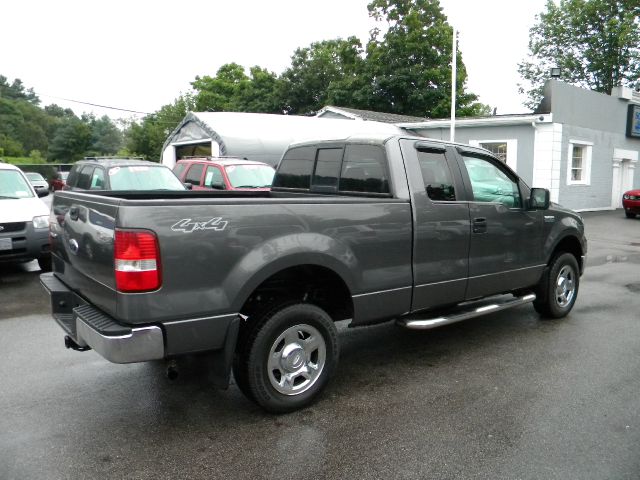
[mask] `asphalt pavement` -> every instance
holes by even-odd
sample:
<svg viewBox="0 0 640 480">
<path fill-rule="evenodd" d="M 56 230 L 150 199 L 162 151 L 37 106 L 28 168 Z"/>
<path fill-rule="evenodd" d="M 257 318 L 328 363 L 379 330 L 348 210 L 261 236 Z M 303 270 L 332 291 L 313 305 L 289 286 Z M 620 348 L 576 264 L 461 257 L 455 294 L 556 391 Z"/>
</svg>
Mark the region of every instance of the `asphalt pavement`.
<svg viewBox="0 0 640 480">
<path fill-rule="evenodd" d="M 10 267 L 0 264 L 0 479 L 272 479 L 640 479 L 640 219 L 627 220 L 621 211 L 584 214 L 590 252 L 575 308 L 565 320 L 542 321 L 529 305 L 425 332 L 406 331 L 390 323 L 359 329 L 340 329 L 341 358 L 337 373 L 319 402 L 302 411 L 280 416 L 266 414 L 244 397 L 233 383 L 227 391 L 214 389 L 202 364 L 195 358 L 182 362 L 180 378 L 172 382 L 165 377 L 163 362 L 125 365 L 110 364 L 92 351 L 80 353 L 64 349 L 62 331 L 49 316 L 48 297 L 39 284 L 37 262 Z"/>
</svg>

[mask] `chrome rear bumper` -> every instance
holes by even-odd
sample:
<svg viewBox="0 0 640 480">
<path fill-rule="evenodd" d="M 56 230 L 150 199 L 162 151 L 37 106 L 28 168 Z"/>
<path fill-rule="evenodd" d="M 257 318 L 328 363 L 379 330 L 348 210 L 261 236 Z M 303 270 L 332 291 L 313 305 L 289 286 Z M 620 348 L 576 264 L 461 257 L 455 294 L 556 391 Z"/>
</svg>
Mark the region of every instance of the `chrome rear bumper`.
<svg viewBox="0 0 640 480">
<path fill-rule="evenodd" d="M 40 276 L 41 283 L 51 298 L 53 317 L 66 333 L 80 347 L 90 347 L 106 359 L 114 363 L 130 363 L 161 359 L 164 358 L 164 335 L 161 327 L 153 325 L 149 326 L 131 327 L 119 324 L 114 319 L 88 304 L 84 300 L 69 289 L 51 273 L 47 273 Z"/>
</svg>

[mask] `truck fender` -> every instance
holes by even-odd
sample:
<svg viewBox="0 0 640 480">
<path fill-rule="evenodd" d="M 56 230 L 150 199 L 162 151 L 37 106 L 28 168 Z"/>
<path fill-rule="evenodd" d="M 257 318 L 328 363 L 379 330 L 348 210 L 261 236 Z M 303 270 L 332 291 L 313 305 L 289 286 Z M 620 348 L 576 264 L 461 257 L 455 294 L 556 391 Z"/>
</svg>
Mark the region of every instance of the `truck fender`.
<svg viewBox="0 0 640 480">
<path fill-rule="evenodd" d="M 358 262 L 356 256 L 349 247 L 334 239 L 325 235 L 310 233 L 299 233 L 270 239 L 257 246 L 245 255 L 229 273 L 224 282 L 224 292 L 238 292 L 230 301 L 232 311 L 240 311 L 245 302 L 256 288 L 266 280 L 277 273 L 291 267 L 306 265 L 312 265 L 326 268 L 334 272 L 343 280 L 350 292 L 354 292 L 359 282 L 354 272 L 358 272 Z"/>
</svg>

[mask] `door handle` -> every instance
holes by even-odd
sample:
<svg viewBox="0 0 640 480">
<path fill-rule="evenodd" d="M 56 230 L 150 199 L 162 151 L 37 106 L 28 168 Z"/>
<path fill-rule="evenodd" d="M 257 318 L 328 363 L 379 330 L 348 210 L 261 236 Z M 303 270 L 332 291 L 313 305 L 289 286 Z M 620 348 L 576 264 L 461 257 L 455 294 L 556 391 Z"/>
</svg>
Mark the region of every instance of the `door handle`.
<svg viewBox="0 0 640 480">
<path fill-rule="evenodd" d="M 486 218 L 482 217 L 478 217 L 478 218 L 473 219 L 473 233 L 486 233 L 487 229 L 487 222 Z"/>
<path fill-rule="evenodd" d="M 72 206 L 69 211 L 69 215 L 71 220 L 76 221 L 74 220 L 78 220 L 79 216 L 79 208 L 76 206 Z"/>
</svg>

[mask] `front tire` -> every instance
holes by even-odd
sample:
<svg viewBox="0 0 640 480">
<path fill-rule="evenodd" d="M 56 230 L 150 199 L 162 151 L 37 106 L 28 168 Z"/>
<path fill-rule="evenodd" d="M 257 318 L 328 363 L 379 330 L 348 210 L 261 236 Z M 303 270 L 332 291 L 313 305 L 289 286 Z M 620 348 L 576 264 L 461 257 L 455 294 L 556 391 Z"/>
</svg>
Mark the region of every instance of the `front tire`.
<svg viewBox="0 0 640 480">
<path fill-rule="evenodd" d="M 236 360 L 234 364 L 234 375 L 241 390 L 252 400 L 268 411 L 274 413 L 290 412 L 304 407 L 315 401 L 328 382 L 337 365 L 339 353 L 336 328 L 330 316 L 323 310 L 315 305 L 300 303 L 278 306 L 256 319 L 245 335 L 241 335 L 242 343 L 238 345 Z"/>
<path fill-rule="evenodd" d="M 37 259 L 38 264 L 40 268 L 43 272 L 50 272 L 52 269 L 52 260 L 51 255 L 47 255 L 46 257 L 41 257 Z"/>
<path fill-rule="evenodd" d="M 580 277 L 579 272 L 579 267 L 576 259 L 571 253 L 561 253 L 554 258 L 550 264 L 537 289 L 536 294 L 537 298 L 533 303 L 534 308 L 541 316 L 549 318 L 561 318 L 567 315 L 572 309 L 577 298 Z"/>
<path fill-rule="evenodd" d="M 626 211 L 625 210 L 625 214 L 626 218 L 630 218 L 632 219 L 636 217 L 636 214 L 632 212 Z"/>
</svg>

